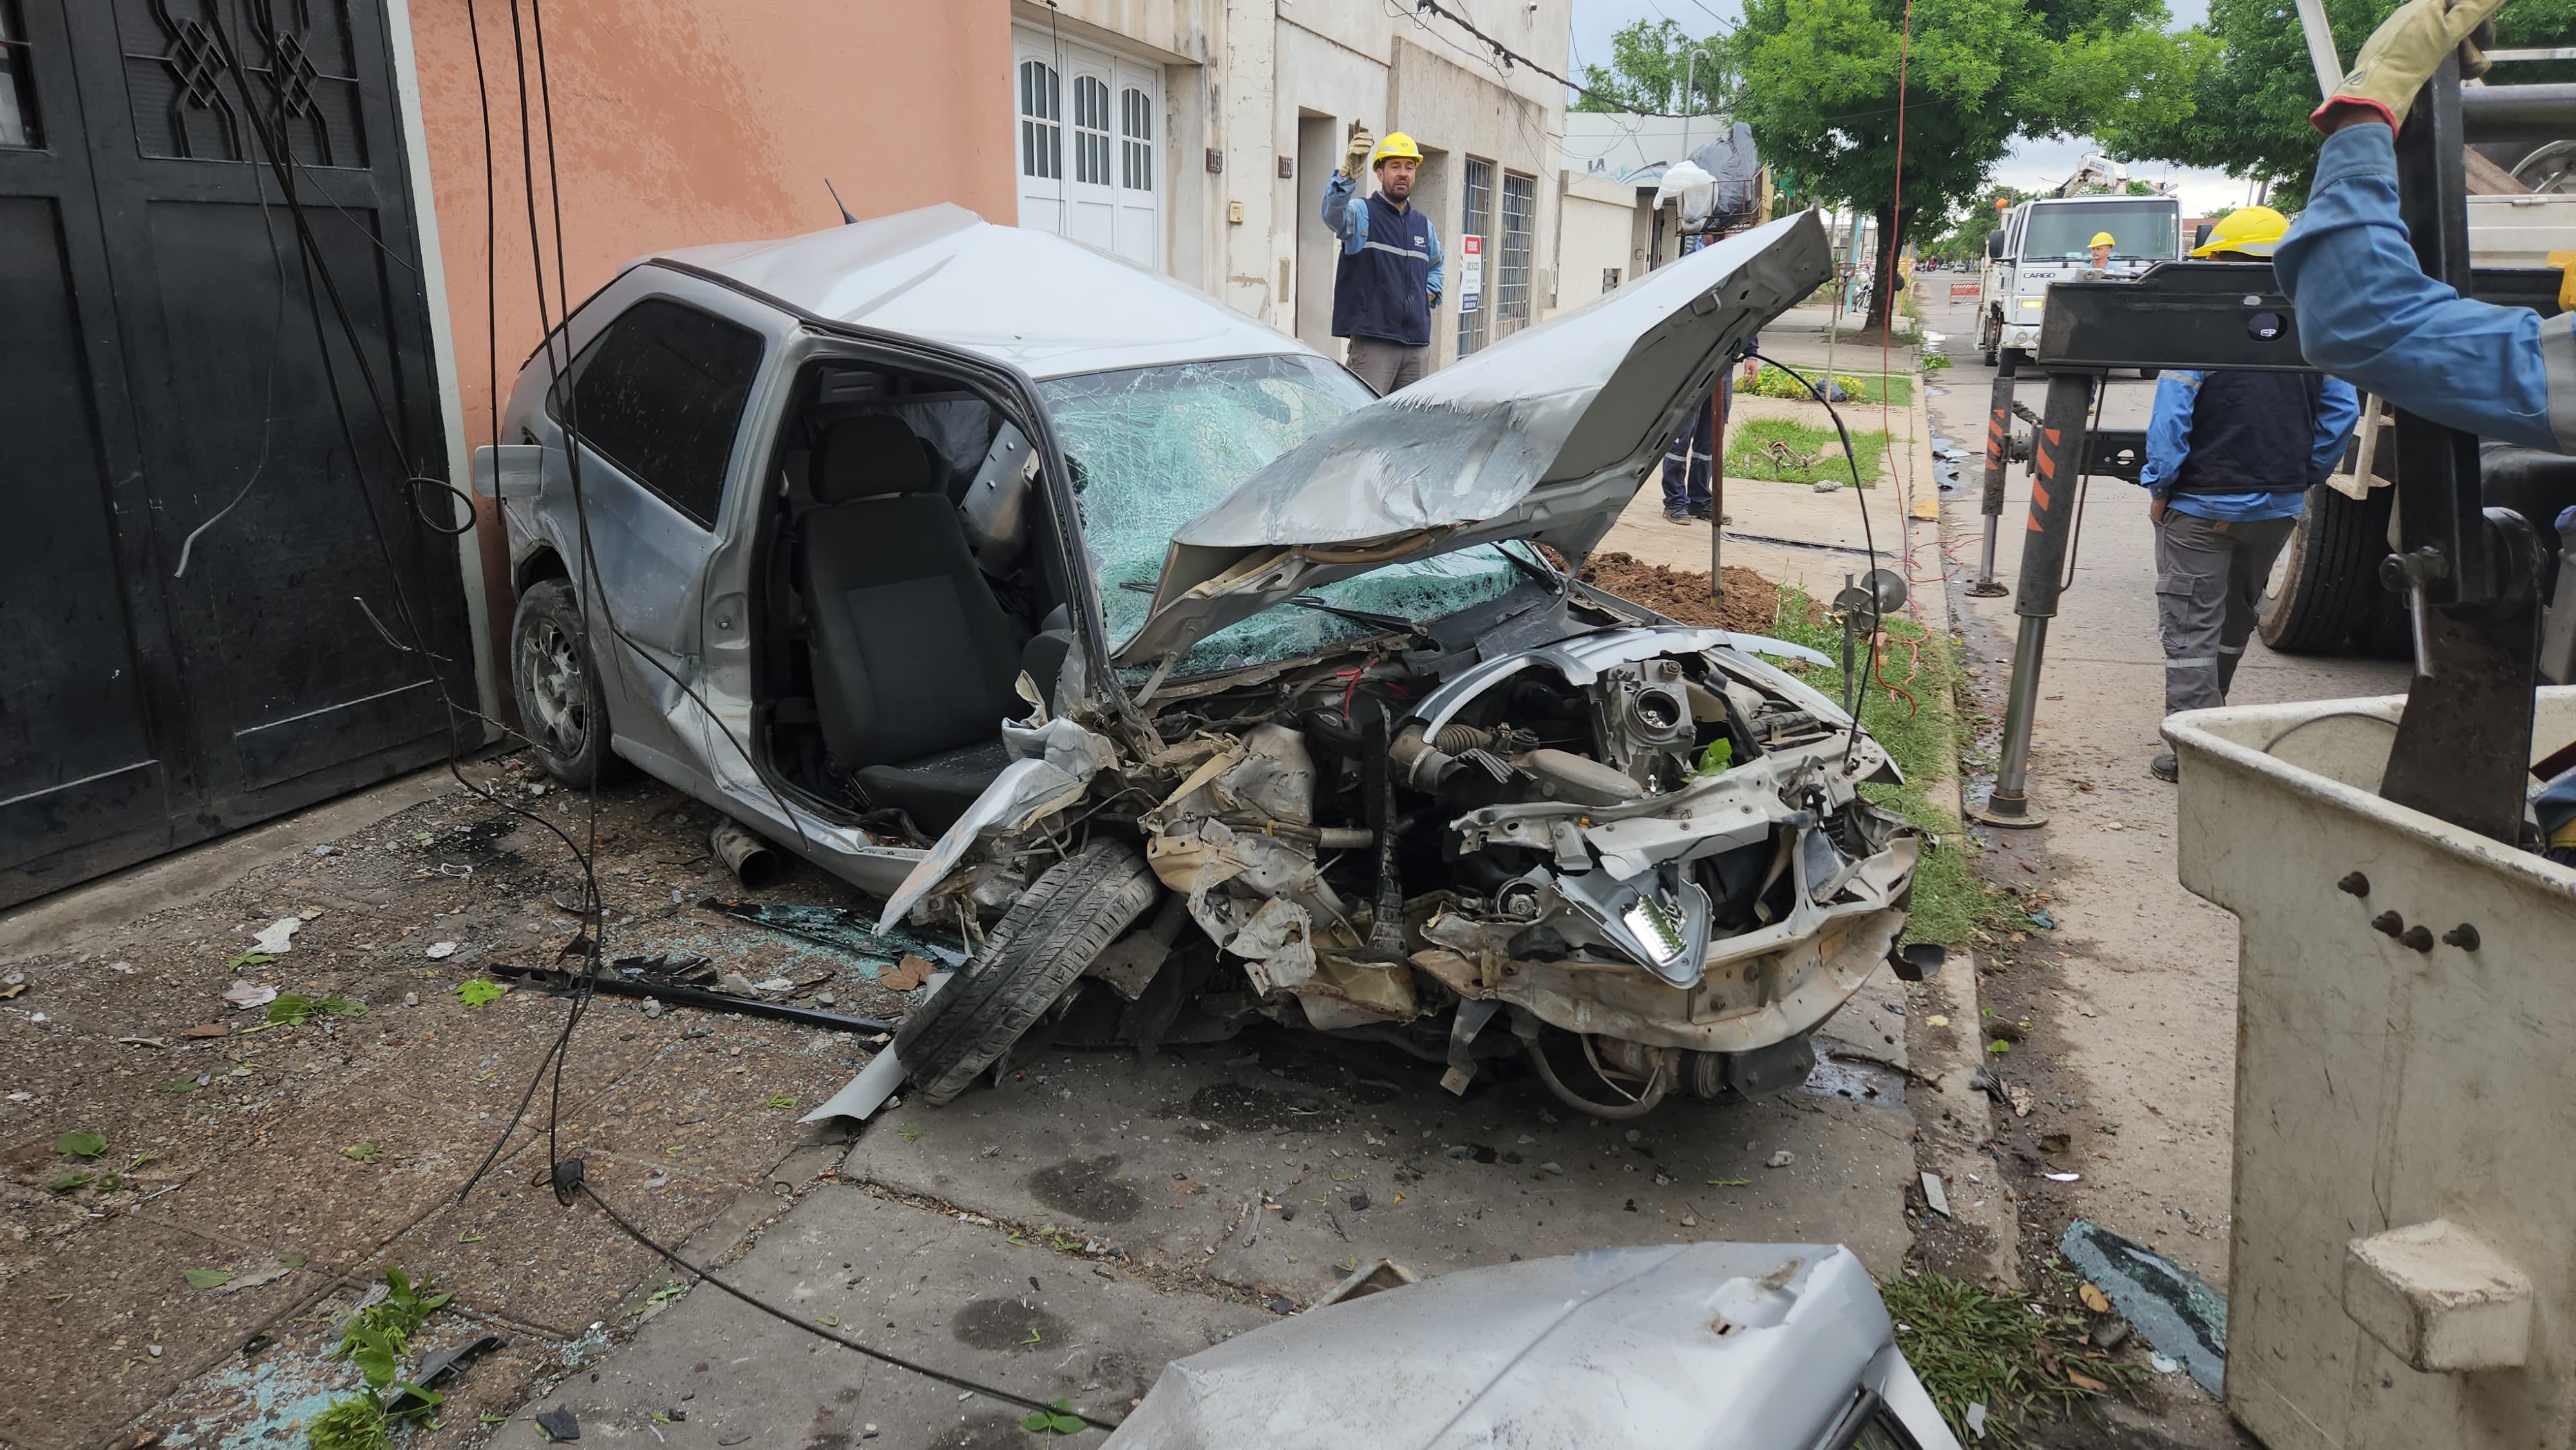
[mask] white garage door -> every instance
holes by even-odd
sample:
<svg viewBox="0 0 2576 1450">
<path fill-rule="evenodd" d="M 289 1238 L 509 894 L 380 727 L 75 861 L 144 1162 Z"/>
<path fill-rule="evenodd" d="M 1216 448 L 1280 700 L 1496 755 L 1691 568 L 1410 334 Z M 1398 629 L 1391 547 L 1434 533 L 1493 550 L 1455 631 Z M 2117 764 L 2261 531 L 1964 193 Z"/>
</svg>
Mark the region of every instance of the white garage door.
<svg viewBox="0 0 2576 1450">
<path fill-rule="evenodd" d="M 1163 198 L 1167 193 L 1161 67 L 1024 28 L 1015 30 L 1015 84 L 1019 225 L 1059 232 L 1159 270 L 1163 263 Z"/>
</svg>

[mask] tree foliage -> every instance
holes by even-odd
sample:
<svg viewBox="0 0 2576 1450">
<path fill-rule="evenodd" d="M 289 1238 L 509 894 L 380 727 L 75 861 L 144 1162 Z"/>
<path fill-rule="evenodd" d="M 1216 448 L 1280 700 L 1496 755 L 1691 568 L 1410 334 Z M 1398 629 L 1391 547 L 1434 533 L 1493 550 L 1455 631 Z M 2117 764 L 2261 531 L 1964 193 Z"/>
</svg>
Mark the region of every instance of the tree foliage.
<svg viewBox="0 0 2576 1450">
<path fill-rule="evenodd" d="M 1738 85 L 1730 38 L 1723 33 L 1695 39 L 1669 18 L 1651 22 L 1642 20 L 1627 25 L 1613 35 L 1611 65 L 1584 65 L 1584 85 L 1593 95 L 1579 97 L 1569 109 L 1593 112 L 1642 112 L 1695 115 L 1730 110 L 1736 102 Z"/>
<path fill-rule="evenodd" d="M 1882 261 L 1904 240 L 1927 241 L 1963 207 L 1989 194 L 1986 177 L 2014 139 L 2169 123 L 2187 109 L 2206 41 L 2166 34 L 2160 0 L 1913 0 L 1911 45 L 1904 59 L 1903 212 L 1895 211 L 1900 53 L 1906 0 L 1746 0 L 1743 26 L 1733 38 L 1742 87 L 1737 115 L 1749 123 L 1778 184 L 1803 203 L 1852 207 L 1878 217 Z M 1883 326 L 1890 294 L 1874 288 L 1871 321 Z"/>
<path fill-rule="evenodd" d="M 2183 38 L 2208 56 L 2191 80 L 2189 107 L 2113 118 L 2095 134 L 2120 154 L 2161 159 L 2273 182 L 2271 204 L 2288 212 L 2302 207 L 2321 139 L 2306 119 L 2321 99 L 2295 7 L 2289 0 L 2210 0 L 2207 22 Z M 2495 21 L 2500 47 L 2561 45 L 2576 32 L 2576 0 L 2518 0 L 2497 13 Z M 2373 29 L 2395 9 L 2397 0 L 2324 0 L 2342 61 L 2348 67 Z M 2576 66 L 2516 64 L 2497 68 L 2493 81 L 2518 83 L 2576 80 Z"/>
<path fill-rule="evenodd" d="M 1925 248 L 1930 254 L 1945 261 L 1979 262 L 1984 258 L 1987 237 L 1995 230 L 2009 205 L 2034 198 L 2038 193 L 1996 186 L 1966 206 L 1954 225 L 1931 241 Z M 2004 203 L 2003 208 L 1996 205 L 1998 199 Z"/>
</svg>

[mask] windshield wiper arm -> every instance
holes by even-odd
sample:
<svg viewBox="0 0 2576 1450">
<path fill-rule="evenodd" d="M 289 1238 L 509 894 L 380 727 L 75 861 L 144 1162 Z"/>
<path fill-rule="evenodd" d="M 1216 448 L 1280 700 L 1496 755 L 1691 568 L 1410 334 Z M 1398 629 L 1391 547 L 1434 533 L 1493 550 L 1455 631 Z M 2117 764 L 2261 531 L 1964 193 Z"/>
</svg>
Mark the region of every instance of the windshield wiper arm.
<svg viewBox="0 0 2576 1450">
<path fill-rule="evenodd" d="M 1329 603 L 1314 595 L 1296 595 L 1285 602 L 1392 632 L 1401 632 L 1419 635 L 1423 632 L 1421 625 L 1414 621 L 1394 615 L 1347 608 Z"/>
</svg>

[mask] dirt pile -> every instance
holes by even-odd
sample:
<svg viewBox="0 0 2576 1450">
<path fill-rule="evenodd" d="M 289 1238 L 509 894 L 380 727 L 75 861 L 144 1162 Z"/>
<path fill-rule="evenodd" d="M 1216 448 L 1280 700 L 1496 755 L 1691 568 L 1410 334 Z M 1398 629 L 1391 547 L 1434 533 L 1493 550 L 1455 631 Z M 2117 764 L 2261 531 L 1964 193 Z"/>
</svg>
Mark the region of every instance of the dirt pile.
<svg viewBox="0 0 2576 1450">
<path fill-rule="evenodd" d="M 1779 606 L 1778 586 L 1749 568 L 1725 568 L 1723 600 L 1712 600 L 1706 571 L 1677 571 L 1661 564 L 1648 564 L 1622 552 L 1606 551 L 1592 555 L 1581 575 L 1582 581 L 1686 624 L 1717 627 L 1744 632 L 1762 632 L 1772 628 Z"/>
</svg>

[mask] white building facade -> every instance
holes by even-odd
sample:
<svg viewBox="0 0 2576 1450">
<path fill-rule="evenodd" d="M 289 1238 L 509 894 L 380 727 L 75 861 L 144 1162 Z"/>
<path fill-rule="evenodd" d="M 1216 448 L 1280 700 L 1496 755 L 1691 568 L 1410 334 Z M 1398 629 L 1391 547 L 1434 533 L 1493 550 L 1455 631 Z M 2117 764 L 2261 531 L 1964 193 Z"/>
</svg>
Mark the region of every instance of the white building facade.
<svg viewBox="0 0 2576 1450">
<path fill-rule="evenodd" d="M 1410 134 L 1425 154 L 1413 201 L 1436 225 L 1447 257 L 1446 293 L 1433 320 L 1433 365 L 1445 364 L 1529 325 L 1553 307 L 1561 284 L 1557 243 L 1565 117 L 1563 88 L 1523 66 L 1512 65 L 1456 24 L 1380 0 L 1062 0 L 1055 6 L 1013 0 L 1018 216 L 999 219 L 1065 233 L 1171 275 L 1339 357 L 1330 329 L 1337 246 L 1320 213 L 1324 186 L 1343 156 L 1350 125 Z M 1500 44 L 1562 74 L 1566 70 L 1571 0 L 1444 0 Z"/>
</svg>

